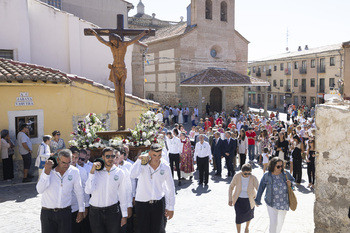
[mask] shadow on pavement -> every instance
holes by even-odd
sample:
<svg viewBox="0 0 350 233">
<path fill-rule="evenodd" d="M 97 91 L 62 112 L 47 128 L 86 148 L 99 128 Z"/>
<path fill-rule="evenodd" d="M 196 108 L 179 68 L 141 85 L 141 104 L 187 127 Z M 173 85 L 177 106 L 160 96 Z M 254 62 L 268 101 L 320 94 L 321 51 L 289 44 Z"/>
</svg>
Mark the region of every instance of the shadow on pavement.
<svg viewBox="0 0 350 233">
<path fill-rule="evenodd" d="M 297 191 L 302 193 L 305 194 L 314 193 L 314 190 L 312 189 L 308 189 L 303 186 L 303 185 L 296 185 L 296 189 Z"/>
<path fill-rule="evenodd" d="M 199 195 L 205 194 L 211 192 L 211 188 L 210 190 L 208 185 L 204 186 L 202 185 L 198 185 L 198 186 L 195 190 L 193 187 L 192 192 L 196 194 L 196 196 L 201 196 Z"/>
<path fill-rule="evenodd" d="M 11 186 L 1 187 L 0 192 L 0 203 L 2 203 L 8 201 L 23 202 L 27 200 L 28 199 L 36 197 L 38 194 L 36 190 L 36 183 L 30 183 L 28 184 L 23 184 Z"/>
</svg>

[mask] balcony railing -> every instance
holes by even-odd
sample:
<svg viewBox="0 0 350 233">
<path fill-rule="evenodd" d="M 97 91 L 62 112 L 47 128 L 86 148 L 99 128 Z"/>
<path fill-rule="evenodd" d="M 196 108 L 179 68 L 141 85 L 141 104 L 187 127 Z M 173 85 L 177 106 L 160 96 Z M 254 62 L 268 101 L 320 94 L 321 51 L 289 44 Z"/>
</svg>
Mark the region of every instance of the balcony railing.
<svg viewBox="0 0 350 233">
<path fill-rule="evenodd" d="M 285 75 L 291 75 L 291 69 L 286 68 L 285 71 Z"/>
<path fill-rule="evenodd" d="M 325 93 L 325 87 L 319 87 L 319 93 Z"/>
<path fill-rule="evenodd" d="M 318 66 L 317 70 L 319 74 L 320 73 L 326 73 L 326 67 L 324 66 Z"/>
<path fill-rule="evenodd" d="M 291 92 L 291 86 L 285 86 L 284 89 L 285 92 Z"/>
<path fill-rule="evenodd" d="M 300 87 L 299 85 L 299 90 L 300 92 L 305 93 L 306 91 L 306 86 L 305 85 L 301 85 Z"/>
<path fill-rule="evenodd" d="M 271 69 L 270 69 L 266 71 L 266 76 L 271 76 L 272 72 L 271 73 Z"/>
<path fill-rule="evenodd" d="M 261 72 L 259 71 L 257 72 L 256 73 L 256 77 L 261 77 Z"/>
<path fill-rule="evenodd" d="M 268 86 L 268 87 L 267 91 L 271 91 L 271 86 Z"/>
<path fill-rule="evenodd" d="M 307 68 L 300 68 L 299 71 L 300 74 L 307 74 Z"/>
</svg>

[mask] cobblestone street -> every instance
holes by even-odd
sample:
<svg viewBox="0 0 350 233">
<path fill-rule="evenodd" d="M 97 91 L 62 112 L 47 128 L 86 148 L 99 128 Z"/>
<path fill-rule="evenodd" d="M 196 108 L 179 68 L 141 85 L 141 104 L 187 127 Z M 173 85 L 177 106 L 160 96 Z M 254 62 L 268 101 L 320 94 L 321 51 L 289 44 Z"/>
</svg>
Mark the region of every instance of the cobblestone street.
<svg viewBox="0 0 350 233">
<path fill-rule="evenodd" d="M 167 233 L 196 233 L 200 232 L 213 233 L 236 232 L 234 207 L 228 207 L 228 188 L 231 178 L 225 178 L 226 170 L 223 170 L 223 178 L 218 178 L 210 175 L 209 187 L 197 186 L 197 175 L 196 173 L 193 181 L 184 181 L 181 187 L 176 186 L 177 192 L 174 218 L 168 222 L 167 229 Z M 0 226 L 0 232 L 40 232 L 40 205 L 41 195 L 38 195 L 35 189 L 35 183 L 25 184 L 18 184 L 12 185 L 5 182 L 1 182 L 0 197 L 0 217 L 2 220 Z M 298 200 L 298 207 L 295 212 L 288 211 L 282 233 L 310 233 L 314 231 L 313 215 L 314 195 L 310 190 L 305 188 L 307 176 L 306 169 L 303 169 L 303 184 L 295 189 Z M 269 219 L 265 203 L 263 201 L 263 205 L 255 209 L 255 218 L 251 221 L 250 232 L 255 233 L 268 233 Z M 257 176 L 259 181 L 262 176 L 262 169 L 255 166 L 253 173 Z"/>
</svg>

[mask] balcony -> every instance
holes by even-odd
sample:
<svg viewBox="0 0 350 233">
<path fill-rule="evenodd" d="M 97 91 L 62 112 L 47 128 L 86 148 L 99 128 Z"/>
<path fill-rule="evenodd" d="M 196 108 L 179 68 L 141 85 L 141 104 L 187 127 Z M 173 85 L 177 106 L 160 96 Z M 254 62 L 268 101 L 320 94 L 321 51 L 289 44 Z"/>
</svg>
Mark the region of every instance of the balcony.
<svg viewBox="0 0 350 233">
<path fill-rule="evenodd" d="M 261 72 L 259 71 L 257 72 L 256 73 L 256 77 L 261 77 Z"/>
<path fill-rule="evenodd" d="M 271 92 L 271 86 L 268 86 L 268 87 L 267 91 Z"/>
<path fill-rule="evenodd" d="M 256 88 L 256 91 L 260 91 L 261 89 L 260 85 L 259 87 L 258 85 Z"/>
<path fill-rule="evenodd" d="M 319 73 L 326 73 L 326 67 L 324 66 L 318 66 L 317 71 Z"/>
<path fill-rule="evenodd" d="M 317 92 L 321 93 L 325 93 L 325 87 L 321 86 L 320 88 L 319 86 L 319 91 Z"/>
<path fill-rule="evenodd" d="M 289 68 L 285 69 L 285 73 L 284 71 L 285 75 L 291 75 L 291 69 L 287 69 Z"/>
<path fill-rule="evenodd" d="M 270 69 L 266 71 L 266 76 L 271 76 L 272 72 L 271 73 L 271 69 Z"/>
<path fill-rule="evenodd" d="M 299 71 L 300 74 L 307 74 L 307 68 L 300 68 Z"/>
<path fill-rule="evenodd" d="M 284 89 L 285 92 L 291 92 L 291 86 L 285 86 Z"/>
<path fill-rule="evenodd" d="M 299 92 L 304 93 L 306 93 L 306 85 L 303 85 L 299 86 Z"/>
</svg>

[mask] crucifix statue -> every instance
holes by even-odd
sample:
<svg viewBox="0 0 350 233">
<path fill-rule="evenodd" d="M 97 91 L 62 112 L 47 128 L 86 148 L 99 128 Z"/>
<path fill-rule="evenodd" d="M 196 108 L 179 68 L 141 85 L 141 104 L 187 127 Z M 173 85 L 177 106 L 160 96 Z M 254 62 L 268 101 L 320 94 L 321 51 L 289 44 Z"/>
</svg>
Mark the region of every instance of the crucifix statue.
<svg viewBox="0 0 350 233">
<path fill-rule="evenodd" d="M 117 15 L 117 29 L 85 29 L 84 32 L 85 35 L 93 35 L 102 43 L 110 48 L 112 52 L 113 56 L 113 64 L 108 64 L 108 67 L 110 70 L 109 80 L 114 83 L 115 91 L 115 96 L 118 108 L 118 120 L 119 130 L 125 130 L 125 83 L 127 76 L 127 71 L 126 66 L 124 61 L 126 52 L 129 45 L 136 43 L 147 46 L 138 41 L 146 35 L 155 35 L 155 30 L 144 30 L 124 29 L 123 24 L 124 24 L 123 15 Z M 124 41 L 124 36 L 129 36 L 136 35 L 133 39 L 129 41 Z M 101 36 L 109 36 L 109 41 L 104 40 Z"/>
</svg>

